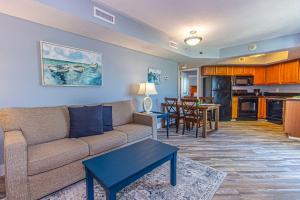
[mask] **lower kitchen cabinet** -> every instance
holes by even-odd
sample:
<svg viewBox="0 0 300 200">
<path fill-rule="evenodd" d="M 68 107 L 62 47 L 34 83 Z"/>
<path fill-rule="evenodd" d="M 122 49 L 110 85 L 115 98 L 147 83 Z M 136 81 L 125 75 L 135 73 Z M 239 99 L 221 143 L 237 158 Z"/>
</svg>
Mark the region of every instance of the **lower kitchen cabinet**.
<svg viewBox="0 0 300 200">
<path fill-rule="evenodd" d="M 267 108 L 266 103 L 266 98 L 264 97 L 259 97 L 258 100 L 258 118 L 261 119 L 265 119 L 266 117 L 266 108 L 267 110 L 266 106 Z"/>
<path fill-rule="evenodd" d="M 232 119 L 237 119 L 238 117 L 238 97 L 237 96 L 233 96 L 232 99 Z"/>
<path fill-rule="evenodd" d="M 287 99 L 286 101 L 285 110 L 284 129 L 285 133 L 290 137 L 296 138 L 300 138 L 300 122 L 299 124 L 300 118 L 300 111 L 299 113 L 300 107 L 300 99 Z"/>
</svg>

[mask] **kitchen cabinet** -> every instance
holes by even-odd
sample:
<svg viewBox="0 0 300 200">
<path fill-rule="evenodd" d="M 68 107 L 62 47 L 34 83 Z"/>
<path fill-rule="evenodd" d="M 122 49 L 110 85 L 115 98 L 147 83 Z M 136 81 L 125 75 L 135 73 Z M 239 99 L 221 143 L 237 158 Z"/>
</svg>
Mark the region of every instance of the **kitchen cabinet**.
<svg viewBox="0 0 300 200">
<path fill-rule="evenodd" d="M 266 108 L 267 110 L 266 106 L 267 108 L 266 103 L 266 97 L 259 97 L 258 100 L 258 118 L 261 119 L 265 119 L 266 117 Z"/>
<path fill-rule="evenodd" d="M 237 96 L 233 96 L 232 99 L 232 119 L 237 119 L 238 117 L 238 97 Z"/>
<path fill-rule="evenodd" d="M 253 76 L 255 73 L 255 67 L 250 66 L 246 66 L 245 65 L 243 74 L 249 76 Z"/>
<path fill-rule="evenodd" d="M 227 66 L 202 66 L 201 71 L 203 76 L 254 76 L 254 85 L 259 85 L 282 84 L 300 84 L 300 60 L 292 60 L 294 61 L 283 62 L 283 63 L 261 66 L 233 66 L 235 65 Z"/>
<path fill-rule="evenodd" d="M 258 67 L 260 66 L 256 67 L 255 66 L 254 79 L 254 85 L 262 85 L 266 84 L 266 68 L 262 66 L 263 67 Z"/>
<path fill-rule="evenodd" d="M 299 124 L 300 118 L 300 111 L 299 113 L 300 107 L 300 99 L 292 99 L 292 98 L 286 100 L 285 108 L 284 125 L 284 130 L 286 134 L 290 137 L 296 138 L 300 138 L 300 122 Z"/>
<path fill-rule="evenodd" d="M 239 75 L 244 75 L 244 67 L 242 66 L 235 66 L 233 67 L 232 68 L 232 75 L 236 75 L 234 76 Z"/>
<path fill-rule="evenodd" d="M 288 84 L 299 83 L 299 61 L 297 60 L 295 61 L 286 62 L 281 64 L 280 65 L 280 83 L 284 84 Z"/>
<path fill-rule="evenodd" d="M 228 75 L 228 70 L 227 72 L 228 68 L 227 66 L 219 66 L 215 68 L 215 75 Z"/>
<path fill-rule="evenodd" d="M 266 84 L 280 84 L 280 64 L 273 64 L 273 65 L 266 67 Z"/>
<path fill-rule="evenodd" d="M 216 67 L 212 66 L 205 66 L 201 68 L 201 74 L 204 76 L 211 76 L 215 75 L 215 71 Z"/>
</svg>

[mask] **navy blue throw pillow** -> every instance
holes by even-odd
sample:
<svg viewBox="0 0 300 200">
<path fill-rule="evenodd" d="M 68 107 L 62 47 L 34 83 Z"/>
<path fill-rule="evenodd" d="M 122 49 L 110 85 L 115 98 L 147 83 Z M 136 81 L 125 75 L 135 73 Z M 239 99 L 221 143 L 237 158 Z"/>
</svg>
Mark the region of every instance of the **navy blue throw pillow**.
<svg viewBox="0 0 300 200">
<path fill-rule="evenodd" d="M 103 106 L 103 131 L 106 132 L 111 131 L 113 130 L 112 121 L 112 106 Z"/>
<path fill-rule="evenodd" d="M 81 107 L 70 107 L 68 108 L 70 117 L 70 130 L 69 137 L 72 138 L 76 138 L 95 135 L 102 134 L 103 132 L 103 125 L 102 110 L 102 106 L 85 106 Z"/>
</svg>

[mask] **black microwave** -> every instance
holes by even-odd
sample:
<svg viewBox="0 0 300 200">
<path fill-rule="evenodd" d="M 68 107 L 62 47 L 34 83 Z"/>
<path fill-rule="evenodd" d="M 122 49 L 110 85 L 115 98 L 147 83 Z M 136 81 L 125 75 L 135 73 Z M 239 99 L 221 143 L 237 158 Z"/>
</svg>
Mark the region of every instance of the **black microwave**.
<svg viewBox="0 0 300 200">
<path fill-rule="evenodd" d="M 234 86 L 252 86 L 253 84 L 253 78 L 254 80 L 253 76 L 238 76 L 234 77 Z"/>
</svg>

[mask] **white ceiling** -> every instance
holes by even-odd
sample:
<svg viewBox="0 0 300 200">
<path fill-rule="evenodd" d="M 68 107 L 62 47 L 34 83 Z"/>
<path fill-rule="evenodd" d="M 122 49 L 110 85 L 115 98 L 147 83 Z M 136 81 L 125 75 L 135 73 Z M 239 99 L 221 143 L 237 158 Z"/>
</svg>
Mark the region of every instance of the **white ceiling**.
<svg viewBox="0 0 300 200">
<path fill-rule="evenodd" d="M 175 40 L 182 41 L 188 34 L 190 30 L 194 29 L 198 30 L 204 38 L 201 46 L 208 47 L 212 47 L 221 48 L 256 41 L 292 34 L 300 32 L 300 0 L 97 0 L 113 9 L 145 23 L 164 32 Z"/>
</svg>

